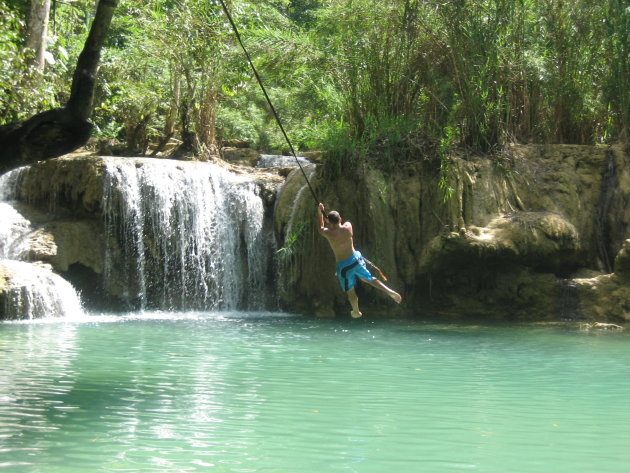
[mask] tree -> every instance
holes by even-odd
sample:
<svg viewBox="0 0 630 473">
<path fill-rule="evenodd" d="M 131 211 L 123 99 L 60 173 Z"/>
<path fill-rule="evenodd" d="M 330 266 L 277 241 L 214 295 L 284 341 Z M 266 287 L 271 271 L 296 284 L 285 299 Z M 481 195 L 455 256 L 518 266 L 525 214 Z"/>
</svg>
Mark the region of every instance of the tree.
<svg viewBox="0 0 630 473">
<path fill-rule="evenodd" d="M 19 165 L 59 156 L 72 151 L 85 144 L 90 136 L 93 126 L 89 119 L 91 114 L 97 70 L 101 52 L 114 11 L 119 0 L 99 0 L 95 16 L 83 49 L 78 59 L 72 82 L 70 97 L 65 107 L 44 111 L 25 120 L 0 127 L 0 167 L 6 169 Z"/>
<path fill-rule="evenodd" d="M 34 53 L 31 59 L 31 64 L 39 70 L 43 71 L 45 64 L 45 56 L 47 45 L 47 37 L 51 0 L 31 0 L 31 6 L 27 33 L 26 48 L 31 49 Z"/>
</svg>

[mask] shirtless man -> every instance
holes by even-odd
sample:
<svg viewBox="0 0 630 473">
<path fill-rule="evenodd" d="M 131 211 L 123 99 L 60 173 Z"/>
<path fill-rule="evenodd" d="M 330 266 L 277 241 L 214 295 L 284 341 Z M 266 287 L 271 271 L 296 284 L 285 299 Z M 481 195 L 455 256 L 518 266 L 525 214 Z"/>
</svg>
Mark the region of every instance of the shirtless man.
<svg viewBox="0 0 630 473">
<path fill-rule="evenodd" d="M 326 216 L 327 228 L 324 222 L 324 205 L 320 202 L 318 207 L 319 233 L 327 239 L 332 249 L 336 259 L 336 273 L 342 288 L 346 293 L 352 307 L 351 316 L 357 318 L 362 316 L 358 304 L 358 298 L 354 288 L 358 279 L 388 294 L 396 303 L 400 303 L 402 298 L 399 294 L 386 286 L 379 280 L 374 278 L 367 269 L 362 254 L 353 247 L 353 230 L 351 222 L 343 222 L 338 211 L 331 211 Z"/>
</svg>

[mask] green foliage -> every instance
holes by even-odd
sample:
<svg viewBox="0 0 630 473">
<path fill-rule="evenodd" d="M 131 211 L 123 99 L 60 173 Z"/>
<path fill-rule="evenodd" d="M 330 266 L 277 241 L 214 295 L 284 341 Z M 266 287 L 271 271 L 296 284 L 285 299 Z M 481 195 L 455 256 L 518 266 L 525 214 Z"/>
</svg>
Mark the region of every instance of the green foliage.
<svg viewBox="0 0 630 473">
<path fill-rule="evenodd" d="M 317 48 L 311 32 L 302 28 L 308 21 L 309 2 L 287 2 L 255 3 L 243 2 L 234 6 L 234 17 L 242 37 L 284 126 L 290 137 L 294 148 L 304 150 L 318 147 L 325 133 L 330 105 L 327 94 L 330 90 L 328 81 L 321 74 L 312 74 L 312 70 L 321 62 L 322 51 Z M 288 147 L 240 48 L 232 42 L 229 66 L 234 70 L 240 70 L 241 74 L 232 78 L 239 85 L 229 88 L 231 93 L 220 96 L 220 109 L 225 114 L 217 119 L 220 123 L 219 134 L 224 138 L 240 137 L 236 133 L 243 128 L 242 121 L 250 122 L 247 140 L 262 151 L 289 153 Z M 292 21 L 296 14 L 299 20 Z"/>
<path fill-rule="evenodd" d="M 443 192 L 443 201 L 446 202 L 451 199 L 454 192 L 454 189 L 450 182 L 450 159 L 449 154 L 452 149 L 454 138 L 456 133 L 454 127 L 446 127 L 444 131 L 444 135 L 440 142 L 438 149 L 438 155 L 440 162 L 440 178 L 438 184 L 438 188 Z"/>
<path fill-rule="evenodd" d="M 304 220 L 295 225 L 291 232 L 287 233 L 283 247 L 276 251 L 281 260 L 285 261 L 296 255 L 301 247 L 301 240 L 302 236 L 310 224 Z"/>
<path fill-rule="evenodd" d="M 407 141 L 430 140 L 440 147 L 448 130 L 450 146 L 465 146 L 474 151 L 489 152 L 513 140 L 543 142 L 591 143 L 627 137 L 629 107 L 628 66 L 628 19 L 630 11 L 617 0 L 595 3 L 585 0 L 570 2 L 519 0 L 454 0 L 437 4 L 407 0 L 372 1 L 366 0 L 347 0 L 329 3 L 319 14 L 322 47 L 331 52 L 327 67 L 343 97 L 338 125 L 331 129 L 328 155 L 331 169 L 336 172 L 370 161 L 370 153 L 377 149 L 379 140 L 369 138 L 379 135 L 397 137 L 391 130 L 393 122 L 400 120 L 399 135 L 407 133 Z M 398 162 L 407 160 L 403 153 L 409 150 L 418 160 L 423 154 L 413 146 L 396 151 Z M 378 164 L 390 168 L 392 159 L 385 153 Z M 445 175 L 444 156 L 438 151 L 441 175 Z M 447 191 L 446 181 L 442 179 L 442 188 Z"/>
<path fill-rule="evenodd" d="M 22 65 L 23 57 L 20 52 L 19 43 L 20 39 L 18 33 L 23 24 L 16 13 L 1 3 L 0 6 L 0 90 L 5 91 L 0 97 L 0 124 L 16 120 L 17 112 L 13 105 L 16 99 L 15 85 L 19 80 L 18 78 L 24 70 L 24 66 Z"/>
<path fill-rule="evenodd" d="M 24 49 L 21 32 L 25 27 L 25 22 L 19 15 L 18 11 L 12 10 L 5 6 L 0 4 L 0 90 L 4 91 L 0 97 L 0 124 L 13 122 L 29 116 L 35 113 L 40 109 L 54 107 L 56 103 L 52 81 L 44 79 L 40 71 L 28 66 L 27 59 L 33 52 Z"/>
<path fill-rule="evenodd" d="M 440 170 L 440 188 L 448 198 L 449 153 L 458 146 L 489 153 L 511 141 L 534 142 L 597 143 L 628 139 L 630 118 L 629 49 L 630 11 L 623 0 L 453 0 L 434 2 L 415 0 L 233 0 L 227 2 L 247 47 L 296 150 L 324 149 L 328 172 L 335 175 L 365 165 L 391 170 L 417 159 L 433 159 Z M 141 151 L 144 143 L 174 136 L 184 141 L 191 139 L 198 153 L 208 151 L 223 139 L 240 138 L 267 152 L 287 152 L 286 144 L 217 0 L 121 0 L 103 53 L 93 119 L 101 136 L 127 138 Z M 43 74 L 27 69 L 23 45 L 28 3 L 11 0 L 0 4 L 0 124 L 22 119 L 36 112 L 66 103 L 75 60 L 82 48 L 94 10 L 94 0 L 58 1 L 49 42 L 50 59 Z"/>
<path fill-rule="evenodd" d="M 9 2 L 5 5 L 0 5 L 0 61 L 2 65 L 0 72 L 0 124 L 18 121 L 41 111 L 62 105 L 68 98 L 73 68 L 84 41 L 89 25 L 90 15 L 93 10 L 93 2 L 78 0 L 71 4 L 59 3 L 55 11 L 55 15 L 49 28 L 46 66 L 43 72 L 29 67 L 27 59 L 33 53 L 24 48 L 24 44 L 28 10 L 28 2 Z"/>
<path fill-rule="evenodd" d="M 600 75 L 606 79 L 603 85 L 603 102 L 608 105 L 601 124 L 602 129 L 599 134 L 605 139 L 614 139 L 617 134 L 621 135 L 627 140 L 630 136 L 630 10 L 626 2 L 622 0 L 608 0 L 605 5 L 605 11 L 603 15 L 603 45 L 601 58 Z"/>
</svg>

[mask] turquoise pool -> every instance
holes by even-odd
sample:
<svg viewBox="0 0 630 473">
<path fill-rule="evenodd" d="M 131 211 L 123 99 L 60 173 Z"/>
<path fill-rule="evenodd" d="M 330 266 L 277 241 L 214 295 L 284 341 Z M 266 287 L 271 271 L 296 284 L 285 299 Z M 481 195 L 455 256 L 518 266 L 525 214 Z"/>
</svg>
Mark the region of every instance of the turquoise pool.
<svg viewBox="0 0 630 473">
<path fill-rule="evenodd" d="M 172 472 L 369 473 L 462 472 L 539 473 L 622 473 L 630 471 L 630 336 L 626 333 L 584 332 L 576 325 L 465 325 L 389 320 L 321 320 L 285 314 L 235 313 L 150 313 L 121 316 L 95 315 L 75 320 L 0 324 L 0 473 Z"/>
</svg>

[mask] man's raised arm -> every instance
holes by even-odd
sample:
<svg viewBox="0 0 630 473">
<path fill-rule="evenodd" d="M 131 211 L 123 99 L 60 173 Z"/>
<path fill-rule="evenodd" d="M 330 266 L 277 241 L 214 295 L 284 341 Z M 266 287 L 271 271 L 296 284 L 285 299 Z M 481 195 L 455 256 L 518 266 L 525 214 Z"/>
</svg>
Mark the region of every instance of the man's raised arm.
<svg viewBox="0 0 630 473">
<path fill-rule="evenodd" d="M 319 203 L 317 213 L 318 228 L 318 232 L 323 236 L 326 231 L 326 229 L 324 221 L 324 205 L 321 203 Z"/>
</svg>

